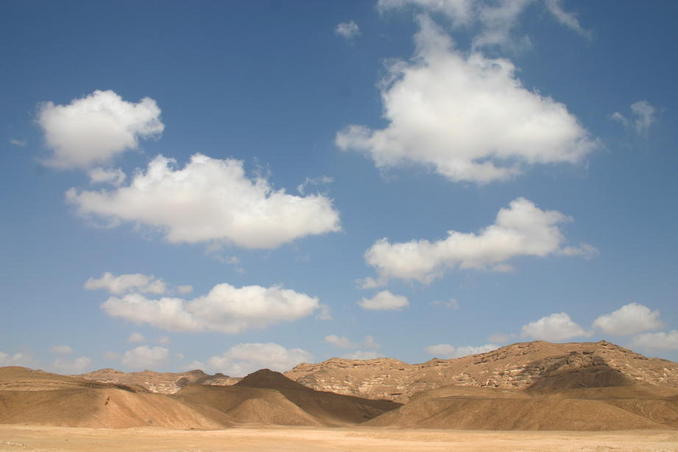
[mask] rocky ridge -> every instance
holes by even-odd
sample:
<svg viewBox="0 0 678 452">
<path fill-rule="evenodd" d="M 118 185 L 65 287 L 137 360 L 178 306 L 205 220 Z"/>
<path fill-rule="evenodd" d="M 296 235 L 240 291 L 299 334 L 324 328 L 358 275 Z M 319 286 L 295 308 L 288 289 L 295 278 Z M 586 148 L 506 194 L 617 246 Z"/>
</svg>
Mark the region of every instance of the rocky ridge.
<svg viewBox="0 0 678 452">
<path fill-rule="evenodd" d="M 164 394 L 175 394 L 184 387 L 190 384 L 197 384 L 213 386 L 229 386 L 236 383 L 241 379 L 227 376 L 220 373 L 212 375 L 207 374 L 200 370 L 195 370 L 174 373 L 168 372 L 156 372 L 152 371 L 132 372 L 127 373 L 113 369 L 107 368 L 79 375 L 79 377 L 101 383 L 119 384 L 143 387 L 150 392 Z"/>
<path fill-rule="evenodd" d="M 289 378 L 316 390 L 376 399 L 387 399 L 403 403 L 407 402 L 414 394 L 450 385 L 473 387 L 524 390 L 536 390 L 545 389 L 559 378 L 572 388 L 580 386 L 606 386 L 639 383 L 678 388 L 678 363 L 661 359 L 647 357 L 606 341 L 583 343 L 568 343 L 558 344 L 540 341 L 508 345 L 486 353 L 453 359 L 435 359 L 419 364 L 409 364 L 395 359 L 383 358 L 368 360 L 354 360 L 334 358 L 317 364 L 301 364 L 285 374 Z"/>
</svg>

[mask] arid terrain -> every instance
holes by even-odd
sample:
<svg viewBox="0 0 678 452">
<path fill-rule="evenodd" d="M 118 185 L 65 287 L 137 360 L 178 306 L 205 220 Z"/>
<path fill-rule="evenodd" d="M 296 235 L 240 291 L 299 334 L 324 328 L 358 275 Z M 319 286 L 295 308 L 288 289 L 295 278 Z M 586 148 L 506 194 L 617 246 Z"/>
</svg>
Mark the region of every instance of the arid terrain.
<svg viewBox="0 0 678 452">
<path fill-rule="evenodd" d="M 678 450 L 678 365 L 670 361 L 648 358 L 608 342 L 557 344 L 535 342 L 510 345 L 488 353 L 449 360 L 434 359 L 426 363 L 412 365 L 389 359 L 359 361 L 334 359 L 318 364 L 301 364 L 285 375 L 264 368 L 240 379 L 194 371 L 182 373 L 139 372 L 126 374 L 109 368 L 79 376 L 65 376 L 19 367 L 0 368 L 0 450 L 93 450 L 140 450 L 451 450 L 517 450 Z"/>
</svg>

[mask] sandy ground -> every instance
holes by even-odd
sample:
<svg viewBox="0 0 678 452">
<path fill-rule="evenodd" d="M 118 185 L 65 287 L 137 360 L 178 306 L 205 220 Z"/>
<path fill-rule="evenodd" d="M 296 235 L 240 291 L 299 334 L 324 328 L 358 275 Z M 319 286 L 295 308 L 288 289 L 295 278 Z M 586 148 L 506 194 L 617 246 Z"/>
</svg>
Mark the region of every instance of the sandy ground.
<svg viewBox="0 0 678 452">
<path fill-rule="evenodd" d="M 263 452 L 308 451 L 312 452 L 371 451 L 515 451 L 678 451 L 678 431 L 593 432 L 526 432 L 411 430 L 398 430 L 371 428 L 337 429 L 299 428 L 238 428 L 215 431 L 184 431 L 148 428 L 126 429 L 101 429 L 0 425 L 0 452 L 51 451 L 115 451 L 200 452 L 223 451 Z"/>
</svg>

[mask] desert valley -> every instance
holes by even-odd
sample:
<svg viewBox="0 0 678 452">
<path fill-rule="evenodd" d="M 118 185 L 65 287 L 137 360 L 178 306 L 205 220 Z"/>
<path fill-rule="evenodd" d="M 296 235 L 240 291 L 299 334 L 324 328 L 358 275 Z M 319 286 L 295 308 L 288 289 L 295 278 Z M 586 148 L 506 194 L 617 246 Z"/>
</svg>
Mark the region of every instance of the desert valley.
<svg viewBox="0 0 678 452">
<path fill-rule="evenodd" d="M 106 369 L 81 375 L 65 376 L 19 367 L 0 368 L 0 450 L 87 450 L 96 443 L 97 450 L 427 450 L 514 448 L 519 440 L 520 450 L 573 448 L 597 450 L 678 450 L 678 364 L 667 360 L 646 357 L 608 342 L 555 344 L 539 341 L 509 345 L 486 353 L 454 359 L 435 359 L 418 365 L 390 359 L 355 360 L 333 359 L 317 364 L 300 364 L 285 374 L 263 369 L 240 379 L 194 371 L 179 373 L 138 372 L 127 373 Z M 132 438 L 123 446 L 115 441 L 122 437 Z"/>
</svg>

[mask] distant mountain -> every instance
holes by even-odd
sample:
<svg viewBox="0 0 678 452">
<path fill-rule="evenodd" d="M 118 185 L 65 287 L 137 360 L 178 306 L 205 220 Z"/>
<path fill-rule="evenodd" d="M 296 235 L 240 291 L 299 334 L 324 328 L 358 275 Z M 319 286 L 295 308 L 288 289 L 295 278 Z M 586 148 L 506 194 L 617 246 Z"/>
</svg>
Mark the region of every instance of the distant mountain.
<svg viewBox="0 0 678 452">
<path fill-rule="evenodd" d="M 212 375 L 207 374 L 200 370 L 195 370 L 175 373 L 169 372 L 156 372 L 147 370 L 140 372 L 131 372 L 127 373 L 113 369 L 107 368 L 79 375 L 81 377 L 85 379 L 103 383 L 110 383 L 141 386 L 150 392 L 165 394 L 173 394 L 189 384 L 196 384 L 226 386 L 234 384 L 240 380 L 240 378 L 234 378 L 219 373 Z"/>
<path fill-rule="evenodd" d="M 469 387 L 526 390 L 542 390 L 625 385 L 639 383 L 678 388 L 678 363 L 662 359 L 649 358 L 606 341 L 558 344 L 540 341 L 512 344 L 486 353 L 451 359 L 435 359 L 419 364 L 409 364 L 393 359 L 352 360 L 335 358 L 316 364 L 301 364 L 285 374 L 289 378 L 313 389 L 368 398 L 388 399 L 404 403 L 417 393 L 451 385 Z"/>
</svg>

